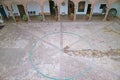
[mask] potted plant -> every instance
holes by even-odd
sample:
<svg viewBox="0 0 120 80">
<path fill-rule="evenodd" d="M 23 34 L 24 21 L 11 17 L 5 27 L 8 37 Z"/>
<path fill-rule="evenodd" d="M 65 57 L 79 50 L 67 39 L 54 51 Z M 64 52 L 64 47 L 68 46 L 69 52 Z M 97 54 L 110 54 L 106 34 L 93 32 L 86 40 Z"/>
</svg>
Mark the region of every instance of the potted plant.
<svg viewBox="0 0 120 80">
<path fill-rule="evenodd" d="M 70 19 L 73 20 L 74 18 L 74 14 L 72 12 L 70 15 Z"/>
<path fill-rule="evenodd" d="M 43 16 L 41 15 L 38 16 L 38 17 L 40 20 L 41 22 L 43 20 Z"/>
<path fill-rule="evenodd" d="M 16 22 L 20 21 L 19 20 L 18 16 L 15 16 L 15 17 Z"/>
<path fill-rule="evenodd" d="M 18 14 L 19 13 L 14 13 L 15 19 L 17 23 L 19 21 Z"/>
<path fill-rule="evenodd" d="M 89 20 L 90 14 L 86 14 L 86 20 Z"/>
<path fill-rule="evenodd" d="M 27 22 L 28 21 L 28 17 L 25 15 L 24 14 L 22 18 L 24 22 L 25 20 Z"/>
<path fill-rule="evenodd" d="M 1 30 L 4 26 L 5 25 L 1 15 L 0 16 L 0 28 Z"/>
</svg>

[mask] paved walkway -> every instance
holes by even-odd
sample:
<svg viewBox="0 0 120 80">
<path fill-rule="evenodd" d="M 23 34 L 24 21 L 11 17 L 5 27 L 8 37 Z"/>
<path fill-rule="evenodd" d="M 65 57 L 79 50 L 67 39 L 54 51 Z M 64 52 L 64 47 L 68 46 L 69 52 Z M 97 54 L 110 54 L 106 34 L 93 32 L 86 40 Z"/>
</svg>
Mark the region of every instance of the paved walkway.
<svg viewBox="0 0 120 80">
<path fill-rule="evenodd" d="M 26 23 L 20 22 L 16 24 L 14 23 L 6 23 L 6 26 L 1 30 L 0 31 L 0 80 L 119 80 L 120 78 L 120 29 L 120 25 L 116 22 L 111 21 L 107 22 L 98 21 L 96 21 L 91 22 L 39 22 L 41 23 L 35 22 Z"/>
</svg>

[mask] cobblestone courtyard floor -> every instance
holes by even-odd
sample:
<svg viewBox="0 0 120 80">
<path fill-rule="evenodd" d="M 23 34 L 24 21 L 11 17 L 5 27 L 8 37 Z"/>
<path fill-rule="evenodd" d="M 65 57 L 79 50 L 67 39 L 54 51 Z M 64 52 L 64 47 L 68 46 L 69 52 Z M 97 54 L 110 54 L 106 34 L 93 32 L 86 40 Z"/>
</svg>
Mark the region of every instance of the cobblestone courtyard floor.
<svg viewBox="0 0 120 80">
<path fill-rule="evenodd" d="M 39 22 L 41 23 L 36 22 L 24 23 L 26 22 L 12 23 L 6 23 L 6 26 L 2 29 L 0 31 L 0 80 L 120 80 L 120 26 L 117 22 L 113 21 L 106 22 L 100 21 L 93 21 L 89 22 Z"/>
</svg>

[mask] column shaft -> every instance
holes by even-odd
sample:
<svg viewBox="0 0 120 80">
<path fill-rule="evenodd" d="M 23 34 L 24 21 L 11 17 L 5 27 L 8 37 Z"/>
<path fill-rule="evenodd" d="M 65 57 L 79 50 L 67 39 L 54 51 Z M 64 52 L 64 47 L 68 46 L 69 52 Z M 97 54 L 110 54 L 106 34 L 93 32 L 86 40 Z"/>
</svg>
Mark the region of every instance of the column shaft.
<svg viewBox="0 0 120 80">
<path fill-rule="evenodd" d="M 110 9 L 110 7 L 108 7 L 104 18 L 103 21 L 106 21 L 107 19 L 108 14 Z"/>
<path fill-rule="evenodd" d="M 9 14 L 9 16 L 13 16 L 12 17 L 15 23 L 16 21 L 14 14 L 12 10 L 12 6 L 10 5 L 8 5 L 9 12 L 8 10 Z"/>
<path fill-rule="evenodd" d="M 91 6 L 90 16 L 89 17 L 89 21 L 92 20 L 93 11 L 94 5 L 93 3 Z"/>
<path fill-rule="evenodd" d="M 44 22 L 45 20 L 44 10 L 44 6 L 42 4 L 41 6 L 40 9 L 41 7 L 41 12 L 43 20 Z"/>
<path fill-rule="evenodd" d="M 58 21 L 60 21 L 60 5 L 58 5 L 57 9 L 58 7 Z"/>
<path fill-rule="evenodd" d="M 73 19 L 75 22 L 76 18 L 76 12 L 77 6 L 75 6 L 74 9 L 74 19 Z"/>
<path fill-rule="evenodd" d="M 26 15 L 28 19 L 28 21 L 32 21 L 31 20 L 28 13 L 27 4 L 25 4 L 24 7 Z"/>
</svg>

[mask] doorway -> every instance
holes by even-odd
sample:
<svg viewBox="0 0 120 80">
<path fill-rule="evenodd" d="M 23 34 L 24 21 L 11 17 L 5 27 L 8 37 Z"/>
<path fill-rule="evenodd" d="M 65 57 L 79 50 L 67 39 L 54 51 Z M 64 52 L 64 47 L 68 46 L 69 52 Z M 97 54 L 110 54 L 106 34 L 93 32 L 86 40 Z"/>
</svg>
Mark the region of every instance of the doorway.
<svg viewBox="0 0 120 80">
<path fill-rule="evenodd" d="M 2 5 L 0 5 L 0 12 L 3 18 L 6 19 L 7 17 L 7 16 L 4 9 Z"/>
<path fill-rule="evenodd" d="M 74 14 L 74 3 L 72 1 L 68 0 L 68 15 Z"/>
<path fill-rule="evenodd" d="M 22 16 L 26 14 L 25 13 L 24 6 L 22 5 L 17 5 L 20 15 L 20 17 L 24 17 Z"/>
<path fill-rule="evenodd" d="M 88 4 L 87 13 L 88 14 L 90 14 L 91 10 L 91 4 Z"/>
<path fill-rule="evenodd" d="M 54 1 L 50 0 L 49 1 L 50 13 L 53 17 L 55 14 L 55 5 Z"/>
</svg>

